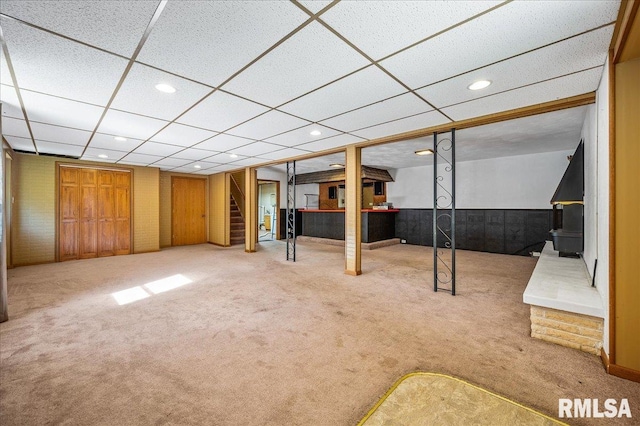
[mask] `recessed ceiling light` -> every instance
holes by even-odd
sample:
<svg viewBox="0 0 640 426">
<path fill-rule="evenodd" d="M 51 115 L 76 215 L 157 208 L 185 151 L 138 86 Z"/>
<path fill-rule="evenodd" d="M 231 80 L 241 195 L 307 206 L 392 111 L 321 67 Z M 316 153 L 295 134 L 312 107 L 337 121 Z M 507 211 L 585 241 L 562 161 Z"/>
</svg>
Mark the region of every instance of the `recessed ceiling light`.
<svg viewBox="0 0 640 426">
<path fill-rule="evenodd" d="M 199 169 L 201 168 L 201 166 L 196 164 L 195 166 L 194 164 L 194 168 Z"/>
<path fill-rule="evenodd" d="M 98 157 L 103 159 L 107 159 L 108 157 L 108 155 L 104 154 L 99 154 Z"/>
<path fill-rule="evenodd" d="M 479 90 L 488 87 L 492 82 L 488 80 L 479 80 L 469 85 L 468 88 L 470 90 Z"/>
<path fill-rule="evenodd" d="M 418 155 L 422 156 L 427 155 L 431 155 L 434 153 L 432 149 L 425 149 L 421 150 L 415 151 L 415 154 Z"/>
<path fill-rule="evenodd" d="M 128 140 L 127 139 L 123 137 L 117 136 L 113 138 L 115 139 L 115 140 L 120 142 L 124 142 Z"/>
<path fill-rule="evenodd" d="M 164 83 L 160 83 L 155 86 L 155 88 L 158 90 L 165 93 L 172 93 L 176 92 L 176 89 L 170 85 Z"/>
<path fill-rule="evenodd" d="M 235 154 L 233 154 L 228 155 L 232 158 L 236 158 L 239 156 Z"/>
<path fill-rule="evenodd" d="M 330 167 L 339 168 L 343 168 L 345 167 L 344 164 L 334 163 L 330 164 Z"/>
<path fill-rule="evenodd" d="M 316 129 L 317 130 L 312 130 L 310 133 L 311 136 L 320 136 L 322 134 L 321 131 Z"/>
</svg>

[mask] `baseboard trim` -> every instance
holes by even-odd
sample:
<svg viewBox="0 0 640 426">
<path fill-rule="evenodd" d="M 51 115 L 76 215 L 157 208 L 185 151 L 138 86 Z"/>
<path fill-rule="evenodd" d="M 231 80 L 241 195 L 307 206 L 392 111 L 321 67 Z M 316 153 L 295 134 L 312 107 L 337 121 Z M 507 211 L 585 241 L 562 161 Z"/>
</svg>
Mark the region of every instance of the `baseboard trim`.
<svg viewBox="0 0 640 426">
<path fill-rule="evenodd" d="M 152 253 L 159 252 L 162 250 L 160 249 L 156 249 L 152 250 L 136 251 L 135 251 L 130 254 L 139 254 Z"/>
<path fill-rule="evenodd" d="M 604 368 L 607 373 L 609 373 L 610 366 L 610 362 L 609 357 L 603 347 L 601 350 L 600 357 Z"/>
<path fill-rule="evenodd" d="M 232 245 L 226 245 L 213 242 L 209 241 L 206 243 L 219 247 L 229 247 Z"/>
<path fill-rule="evenodd" d="M 15 268 L 16 267 L 33 266 L 40 265 L 55 263 L 58 263 L 54 260 L 47 260 L 49 261 L 45 261 L 26 263 L 15 263 L 11 269 Z M 81 260 L 79 259 L 72 259 L 75 260 Z"/>
<path fill-rule="evenodd" d="M 345 273 L 347 275 L 354 276 L 358 276 L 362 274 L 362 271 L 360 270 L 357 271 L 345 270 L 344 274 Z"/>
<path fill-rule="evenodd" d="M 254 249 L 255 250 L 251 250 L 245 249 L 245 253 L 255 253 L 258 252 Z"/>
<path fill-rule="evenodd" d="M 625 379 L 636 382 L 640 382 L 640 371 L 621 366 L 614 364 L 609 364 L 609 374 Z"/>
</svg>

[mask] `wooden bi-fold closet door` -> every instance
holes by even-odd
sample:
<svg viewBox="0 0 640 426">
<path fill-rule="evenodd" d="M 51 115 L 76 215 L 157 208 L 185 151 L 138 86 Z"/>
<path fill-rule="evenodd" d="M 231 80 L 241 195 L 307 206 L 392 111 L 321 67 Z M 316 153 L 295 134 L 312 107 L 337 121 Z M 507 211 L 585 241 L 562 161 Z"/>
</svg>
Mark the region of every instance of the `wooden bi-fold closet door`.
<svg viewBox="0 0 640 426">
<path fill-rule="evenodd" d="M 122 171 L 60 166 L 59 173 L 59 261 L 126 254 L 130 254 L 131 242 L 131 212 L 130 201 L 131 173 Z"/>
</svg>

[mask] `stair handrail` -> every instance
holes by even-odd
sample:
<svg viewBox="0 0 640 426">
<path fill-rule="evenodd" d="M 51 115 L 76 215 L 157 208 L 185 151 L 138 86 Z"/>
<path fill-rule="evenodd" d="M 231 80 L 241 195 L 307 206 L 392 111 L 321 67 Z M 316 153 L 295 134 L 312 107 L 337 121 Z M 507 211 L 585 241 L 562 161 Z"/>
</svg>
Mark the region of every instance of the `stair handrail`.
<svg viewBox="0 0 640 426">
<path fill-rule="evenodd" d="M 244 192 L 240 186 L 237 182 L 232 173 L 231 176 L 231 182 L 230 189 L 231 195 L 234 200 L 244 221 L 245 215 L 245 197 Z"/>
</svg>

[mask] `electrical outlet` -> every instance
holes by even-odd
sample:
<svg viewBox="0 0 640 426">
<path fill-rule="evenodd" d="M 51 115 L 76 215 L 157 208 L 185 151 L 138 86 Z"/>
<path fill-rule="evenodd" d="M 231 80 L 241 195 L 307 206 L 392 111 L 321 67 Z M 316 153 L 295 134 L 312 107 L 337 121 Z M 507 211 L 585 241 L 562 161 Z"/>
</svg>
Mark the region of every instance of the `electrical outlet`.
<svg viewBox="0 0 640 426">
<path fill-rule="evenodd" d="M 403 239 L 401 239 L 401 244 L 406 244 L 407 242 L 407 240 Z"/>
</svg>

